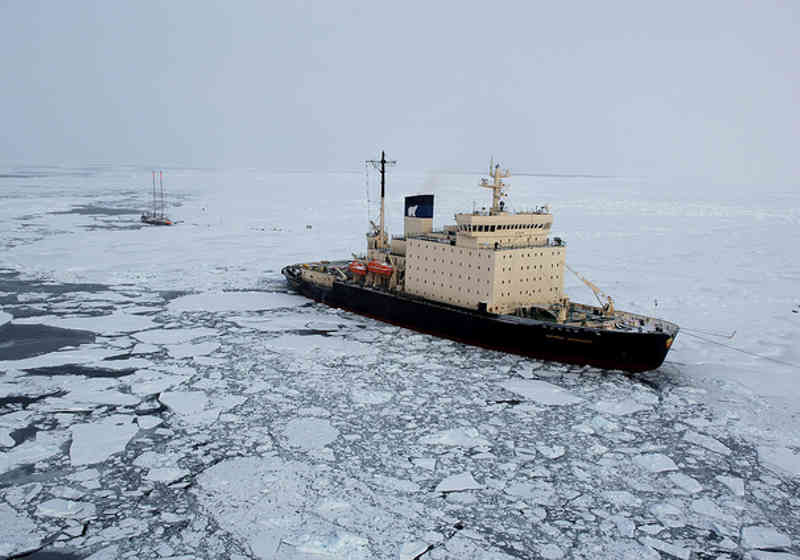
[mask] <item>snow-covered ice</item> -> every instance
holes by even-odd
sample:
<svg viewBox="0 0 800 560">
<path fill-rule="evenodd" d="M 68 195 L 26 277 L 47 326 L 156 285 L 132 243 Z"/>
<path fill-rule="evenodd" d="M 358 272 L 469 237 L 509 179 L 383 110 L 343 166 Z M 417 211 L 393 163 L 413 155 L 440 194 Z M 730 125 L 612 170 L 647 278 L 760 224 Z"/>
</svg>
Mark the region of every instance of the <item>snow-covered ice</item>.
<svg viewBox="0 0 800 560">
<path fill-rule="evenodd" d="M 615 297 L 618 307 L 674 320 L 683 327 L 665 364 L 656 371 L 633 375 L 540 362 L 426 336 L 318 304 L 289 292 L 279 270 L 288 263 L 349 255 L 363 250 L 361 193 L 340 197 L 353 186 L 353 174 L 273 174 L 250 171 L 174 170 L 177 226 L 164 229 L 142 227 L 136 214 L 103 215 L 103 208 L 137 208 L 150 176 L 134 168 L 110 168 L 37 179 L 36 186 L 0 175 L 6 194 L 0 209 L 0 350 L 30 343 L 30 352 L 0 361 L 0 548 L 0 554 L 22 554 L 40 546 L 97 558 L 399 558 L 446 560 L 465 558 L 683 558 L 696 553 L 787 560 L 800 554 L 798 391 L 795 368 L 696 339 L 692 329 L 738 334 L 723 343 L 785 363 L 800 363 L 795 290 L 800 270 L 785 248 L 800 244 L 796 193 L 768 191 L 758 201 L 674 184 L 652 185 L 626 179 L 517 177 L 512 195 L 520 206 L 558 200 L 556 226 L 571 242 L 567 258 Z M 464 209 L 465 176 L 440 174 L 435 181 L 438 219 Z M 2 338 L 54 327 L 89 332 L 56 347 Z M 399 208 L 405 192 L 417 192 L 425 176 L 393 174 L 389 208 Z M 580 302 L 592 296 L 575 278 L 566 278 L 567 293 Z M 101 213 L 49 214 L 79 205 Z M 293 229 L 300 211 L 314 228 Z M 390 213 L 390 230 L 400 231 L 403 219 Z M 298 184 L 290 199 L 281 196 L 287 184 Z"/>
<path fill-rule="evenodd" d="M 573 404 L 581 402 L 583 399 L 572 394 L 568 391 L 562 388 L 545 381 L 537 380 L 527 380 L 513 379 L 499 384 L 507 390 L 520 395 L 527 399 L 540 404 L 556 406 Z"/>
<path fill-rule="evenodd" d="M 114 454 L 123 451 L 130 440 L 138 431 L 139 427 L 135 424 L 133 416 L 127 415 L 115 414 L 92 423 L 75 424 L 69 427 L 73 438 L 70 448 L 70 459 L 73 466 L 77 466 L 102 462 Z"/>
</svg>

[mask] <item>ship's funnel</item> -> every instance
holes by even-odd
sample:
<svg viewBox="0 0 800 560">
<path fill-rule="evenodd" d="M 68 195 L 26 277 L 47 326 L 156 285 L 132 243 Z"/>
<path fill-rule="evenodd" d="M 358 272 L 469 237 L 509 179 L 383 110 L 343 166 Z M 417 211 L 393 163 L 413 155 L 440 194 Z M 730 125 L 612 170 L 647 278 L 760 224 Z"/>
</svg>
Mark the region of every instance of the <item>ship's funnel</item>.
<svg viewBox="0 0 800 560">
<path fill-rule="evenodd" d="M 405 236 L 432 232 L 433 213 L 434 203 L 434 195 L 429 194 L 427 195 L 421 195 L 409 196 L 405 198 L 404 225 L 404 232 Z"/>
</svg>

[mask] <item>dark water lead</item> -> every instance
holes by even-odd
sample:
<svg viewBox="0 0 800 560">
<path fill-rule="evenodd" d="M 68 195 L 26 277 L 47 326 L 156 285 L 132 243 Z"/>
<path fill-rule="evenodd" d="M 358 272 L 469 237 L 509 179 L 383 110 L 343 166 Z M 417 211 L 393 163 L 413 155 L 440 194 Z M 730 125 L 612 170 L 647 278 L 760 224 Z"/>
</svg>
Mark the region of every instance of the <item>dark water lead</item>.
<svg viewBox="0 0 800 560">
<path fill-rule="evenodd" d="M 77 364 L 65 364 L 65 365 L 41 367 L 37 368 L 23 369 L 27 374 L 33 376 L 62 376 L 71 375 L 82 376 L 92 378 L 118 378 L 130 375 L 136 372 L 136 368 L 113 369 L 85 366 Z"/>
<path fill-rule="evenodd" d="M 95 333 L 89 331 L 68 329 L 41 325 L 17 325 L 9 323 L 0 327 L 0 360 L 19 360 L 52 352 L 65 347 L 91 343 L 95 342 Z"/>
<path fill-rule="evenodd" d="M 140 209 L 108 207 L 88 204 L 90 205 L 75 205 L 70 210 L 49 212 L 49 214 L 54 215 L 74 214 L 83 215 L 119 216 L 122 215 L 136 215 L 141 214 L 142 210 Z"/>
</svg>

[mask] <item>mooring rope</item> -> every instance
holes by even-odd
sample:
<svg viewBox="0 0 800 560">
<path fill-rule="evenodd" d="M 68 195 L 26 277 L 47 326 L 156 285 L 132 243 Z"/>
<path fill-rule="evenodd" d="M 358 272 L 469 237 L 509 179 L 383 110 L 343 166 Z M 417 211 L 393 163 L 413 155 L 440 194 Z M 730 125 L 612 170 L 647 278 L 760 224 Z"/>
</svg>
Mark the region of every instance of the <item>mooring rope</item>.
<svg viewBox="0 0 800 560">
<path fill-rule="evenodd" d="M 784 361 L 771 357 L 758 354 L 717 341 L 702 337 L 690 332 L 685 332 L 685 328 L 680 331 L 688 335 L 708 343 L 724 347 L 734 351 L 742 353 L 753 357 L 758 358 L 797 369 L 800 369 L 800 365 Z"/>
</svg>

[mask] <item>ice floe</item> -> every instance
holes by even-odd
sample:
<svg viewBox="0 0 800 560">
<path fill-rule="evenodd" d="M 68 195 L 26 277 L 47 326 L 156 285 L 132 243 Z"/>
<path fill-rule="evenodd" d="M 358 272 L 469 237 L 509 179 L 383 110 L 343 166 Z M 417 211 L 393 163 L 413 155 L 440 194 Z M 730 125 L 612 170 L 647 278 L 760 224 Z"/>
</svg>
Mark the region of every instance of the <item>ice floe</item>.
<svg viewBox="0 0 800 560">
<path fill-rule="evenodd" d="M 175 314 L 186 312 L 208 312 L 213 313 L 226 312 L 259 311 L 291 307 L 308 304 L 309 300 L 301 296 L 286 293 L 264 292 L 227 292 L 215 291 L 188 295 L 177 298 L 169 303 L 167 307 L 168 311 Z"/>
<path fill-rule="evenodd" d="M 331 425 L 330 420 L 310 417 L 291 419 L 284 428 L 283 433 L 287 440 L 289 446 L 307 449 L 320 449 L 333 442 L 338 436 L 340 432 Z"/>
<path fill-rule="evenodd" d="M 142 342 L 156 345 L 174 345 L 184 343 L 199 338 L 210 336 L 217 335 L 219 331 L 205 327 L 195 327 L 191 328 L 167 328 L 154 329 L 135 333 L 134 337 Z"/>
<path fill-rule="evenodd" d="M 650 407 L 641 403 L 628 399 L 629 400 L 615 401 L 601 400 L 592 405 L 594 409 L 601 413 L 621 416 L 633 414 L 644 410 L 648 410 Z"/>
<path fill-rule="evenodd" d="M 150 317 L 134 314 L 124 311 L 115 311 L 110 314 L 85 317 L 41 316 L 20 319 L 14 322 L 18 324 L 41 324 L 60 328 L 91 331 L 103 335 L 115 335 L 128 334 L 152 328 L 156 324 Z"/>
<path fill-rule="evenodd" d="M 792 540 L 772 527 L 764 526 L 747 526 L 742 529 L 742 545 L 748 549 L 772 549 L 787 548 L 792 546 Z"/>
<path fill-rule="evenodd" d="M 69 428 L 72 435 L 72 442 L 70 448 L 70 459 L 73 466 L 77 466 L 98 463 L 104 461 L 114 454 L 123 451 L 132 437 L 138 432 L 139 428 L 131 415 L 114 414 L 91 423 L 74 424 Z"/>
<path fill-rule="evenodd" d="M 687 431 L 684 436 L 684 440 L 712 451 L 724 455 L 730 455 L 731 450 L 719 441 L 709 436 L 701 434 L 691 431 Z"/>
<path fill-rule="evenodd" d="M 77 519 L 85 520 L 95 516 L 96 510 L 94 504 L 86 502 L 59 498 L 53 498 L 42 503 L 37 507 L 36 512 L 37 516 Z"/>
<path fill-rule="evenodd" d="M 678 470 L 677 466 L 672 459 L 665 455 L 660 453 L 648 453 L 635 456 L 633 459 L 636 464 L 650 472 L 655 473 Z"/>
<path fill-rule="evenodd" d="M 490 446 L 490 442 L 485 438 L 474 428 L 454 428 L 445 430 L 420 438 L 420 443 L 430 445 L 438 445 L 464 447 L 467 448 Z"/>
<path fill-rule="evenodd" d="M 529 400 L 533 401 L 540 404 L 554 406 L 575 404 L 584 401 L 581 398 L 560 387 L 544 381 L 538 380 L 514 379 L 500 383 L 500 386 L 511 392 L 518 394 Z"/>
<path fill-rule="evenodd" d="M 45 537 L 39 530 L 34 522 L 26 515 L 20 513 L 5 503 L 0 503 L 0 558 L 15 557 L 38 549 Z"/>
<path fill-rule="evenodd" d="M 445 478 L 438 483 L 434 492 L 441 493 L 459 492 L 473 490 L 479 490 L 484 487 L 475 480 L 471 472 L 464 472 L 462 473 L 454 474 Z"/>
<path fill-rule="evenodd" d="M 4 311 L 0 310 L 0 328 L 5 325 L 11 322 L 13 318 L 14 317 L 10 314 Z"/>
<path fill-rule="evenodd" d="M 780 473 L 793 477 L 800 477 L 800 453 L 796 453 L 788 448 L 780 446 L 770 447 L 764 446 L 757 447 L 759 459 L 761 463 L 775 470 Z"/>
</svg>

